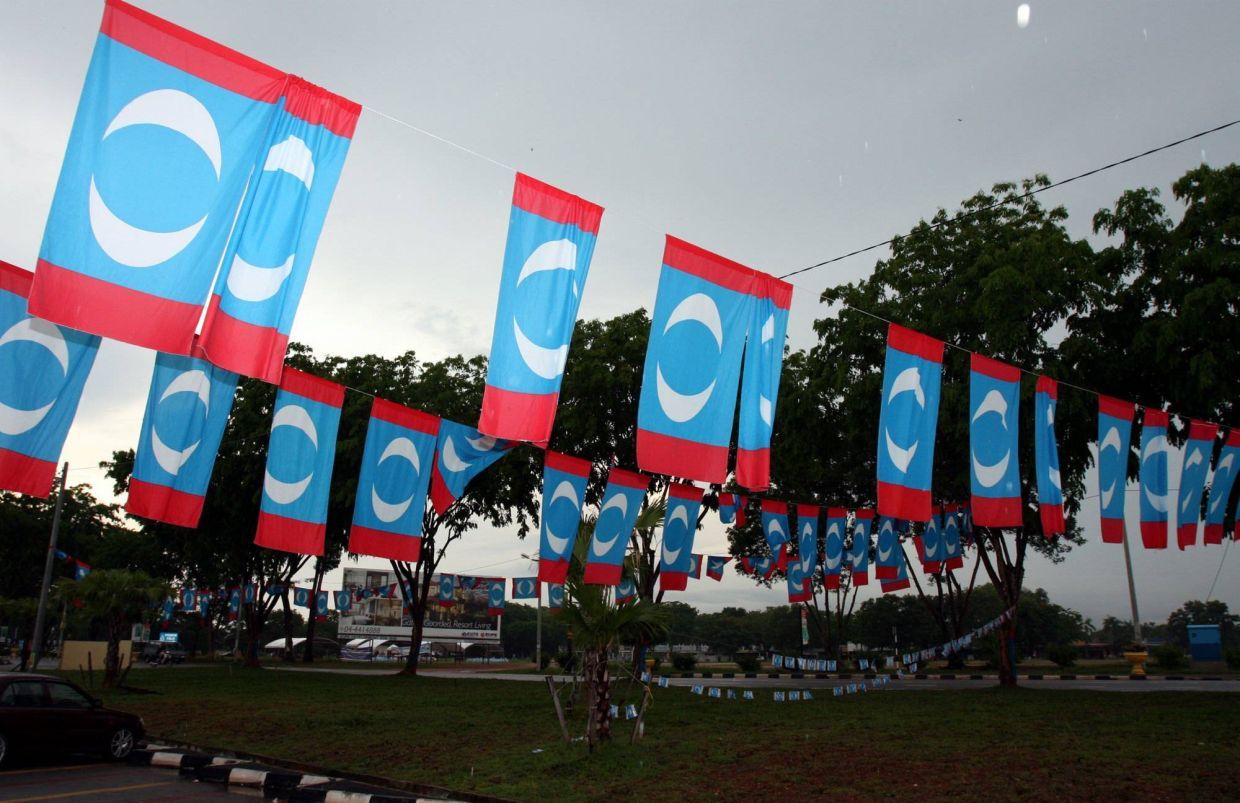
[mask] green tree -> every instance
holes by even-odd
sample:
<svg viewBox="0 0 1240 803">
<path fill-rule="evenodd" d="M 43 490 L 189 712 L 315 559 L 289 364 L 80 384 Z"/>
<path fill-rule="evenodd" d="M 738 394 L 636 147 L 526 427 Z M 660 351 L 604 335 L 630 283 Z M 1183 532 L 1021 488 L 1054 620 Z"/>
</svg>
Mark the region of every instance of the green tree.
<svg viewBox="0 0 1240 803">
<path fill-rule="evenodd" d="M 1227 604 L 1219 600 L 1202 601 L 1198 600 L 1186 601 L 1180 608 L 1171 613 L 1167 621 L 1168 636 L 1171 642 L 1184 649 L 1189 648 L 1188 625 L 1216 624 L 1220 626 L 1220 633 L 1223 645 L 1232 646 L 1240 642 L 1240 616 L 1230 613 Z"/>
<path fill-rule="evenodd" d="M 107 635 L 107 649 L 104 669 L 103 688 L 112 688 L 118 679 L 120 667 L 119 645 L 130 624 L 148 615 L 167 593 L 167 585 L 141 572 L 122 569 L 108 570 L 95 570 L 78 582 L 62 581 L 62 597 L 81 601 L 85 614 L 104 623 Z"/>
</svg>

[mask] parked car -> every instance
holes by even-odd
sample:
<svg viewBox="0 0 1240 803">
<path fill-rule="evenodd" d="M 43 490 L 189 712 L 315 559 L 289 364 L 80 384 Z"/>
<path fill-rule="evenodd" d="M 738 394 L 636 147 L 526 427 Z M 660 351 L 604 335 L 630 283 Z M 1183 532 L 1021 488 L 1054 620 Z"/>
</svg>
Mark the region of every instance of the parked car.
<svg viewBox="0 0 1240 803">
<path fill-rule="evenodd" d="M 0 673 L 0 768 L 14 755 L 45 751 L 65 754 L 83 752 L 101 754 L 112 760 L 123 760 L 145 738 L 145 727 L 141 718 L 132 714 L 104 708 L 101 702 L 68 680 L 52 676 L 22 673 Z"/>
<path fill-rule="evenodd" d="M 181 663 L 185 661 L 187 657 L 186 651 L 176 643 L 147 642 L 143 649 L 142 660 L 152 664 Z"/>
</svg>

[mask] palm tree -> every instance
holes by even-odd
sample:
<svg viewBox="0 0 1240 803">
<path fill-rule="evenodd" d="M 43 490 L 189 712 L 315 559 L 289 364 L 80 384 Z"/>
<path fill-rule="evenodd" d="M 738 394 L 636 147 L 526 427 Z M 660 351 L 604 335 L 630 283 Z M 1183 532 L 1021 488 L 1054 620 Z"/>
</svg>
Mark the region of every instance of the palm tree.
<svg viewBox="0 0 1240 803">
<path fill-rule="evenodd" d="M 111 688 L 116 682 L 120 668 L 119 645 L 130 624 L 140 619 L 157 605 L 168 593 L 167 585 L 140 571 L 118 570 L 95 570 L 81 580 L 71 584 L 65 583 L 62 593 L 68 598 L 80 600 L 85 613 L 93 619 L 102 619 L 105 623 L 108 636 L 103 688 Z"/>
</svg>

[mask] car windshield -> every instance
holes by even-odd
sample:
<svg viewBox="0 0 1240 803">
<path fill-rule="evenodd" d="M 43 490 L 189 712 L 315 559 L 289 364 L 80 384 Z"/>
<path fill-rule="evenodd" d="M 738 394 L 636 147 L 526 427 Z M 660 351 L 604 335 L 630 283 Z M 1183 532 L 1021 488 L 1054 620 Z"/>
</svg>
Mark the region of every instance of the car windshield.
<svg viewBox="0 0 1240 803">
<path fill-rule="evenodd" d="M 47 686 L 52 707 L 63 708 L 91 708 L 91 701 L 75 688 L 63 683 L 49 682 Z"/>
</svg>

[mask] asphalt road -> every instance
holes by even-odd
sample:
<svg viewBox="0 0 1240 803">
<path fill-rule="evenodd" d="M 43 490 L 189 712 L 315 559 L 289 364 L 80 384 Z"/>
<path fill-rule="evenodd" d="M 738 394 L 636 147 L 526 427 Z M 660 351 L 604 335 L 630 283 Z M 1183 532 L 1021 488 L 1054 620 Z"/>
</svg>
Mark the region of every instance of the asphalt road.
<svg viewBox="0 0 1240 803">
<path fill-rule="evenodd" d="M 218 800 L 228 794 L 224 787 L 181 778 L 177 770 L 134 766 L 86 760 L 81 757 L 73 757 L 60 762 L 14 763 L 13 767 L 0 773 L 0 802 L 68 800 L 87 801 L 183 801 Z"/>
</svg>

